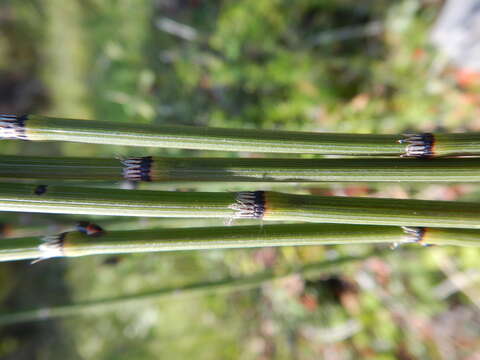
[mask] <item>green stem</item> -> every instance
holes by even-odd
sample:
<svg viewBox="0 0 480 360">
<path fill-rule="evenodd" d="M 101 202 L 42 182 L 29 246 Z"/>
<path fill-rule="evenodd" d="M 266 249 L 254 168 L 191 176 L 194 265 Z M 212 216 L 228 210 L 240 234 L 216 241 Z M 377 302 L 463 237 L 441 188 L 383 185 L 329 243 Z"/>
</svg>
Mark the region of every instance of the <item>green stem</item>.
<svg viewBox="0 0 480 360">
<path fill-rule="evenodd" d="M 325 245 L 334 244 L 411 242 L 411 236 L 399 227 L 381 226 L 368 226 L 317 224 L 279 224 L 260 227 L 252 226 L 213 227 L 123 231 L 107 232 L 101 236 L 93 238 L 79 232 L 72 232 L 64 234 L 60 240 L 62 255 L 69 257 L 103 254 L 112 254 L 142 252 L 219 249 L 284 246 Z M 57 238 L 52 238 L 53 251 L 59 250 Z M 48 250 L 48 241 L 45 250 Z"/>
<path fill-rule="evenodd" d="M 0 261 L 6 261 L 30 259 L 44 259 L 54 257 L 74 257 L 92 255 L 174 251 L 223 249 L 261 247 L 372 243 L 400 243 L 417 241 L 417 235 L 410 233 L 399 227 L 382 226 L 336 225 L 326 224 L 278 224 L 261 226 L 231 226 L 188 228 L 178 228 L 120 231 L 106 231 L 92 236 L 79 231 L 73 231 L 45 237 L 35 237 L 7 239 L 0 241 Z"/>
<path fill-rule="evenodd" d="M 466 228 L 480 228 L 480 204 L 471 202 L 436 201 L 418 200 L 341 197 L 331 197 L 289 194 L 267 191 L 229 193 L 215 192 L 171 192 L 161 191 L 108 189 L 85 187 L 52 186 L 25 184 L 0 183 L 0 211 L 13 211 L 99 215 L 162 217 L 216 218 L 235 219 L 262 219 L 268 221 L 297 221 L 356 224 L 439 227 Z"/>
<path fill-rule="evenodd" d="M 454 133 L 452 134 L 439 134 L 435 135 L 436 140 L 433 151 L 436 156 L 449 156 L 472 155 L 480 155 L 480 133 Z"/>
<path fill-rule="evenodd" d="M 362 256 L 347 256 L 336 259 L 306 264 L 298 267 L 290 267 L 279 273 L 268 271 L 242 278 L 232 278 L 188 284 L 178 287 L 163 288 L 147 292 L 116 297 L 100 299 L 49 307 L 0 314 L 0 325 L 5 325 L 44 320 L 54 318 L 110 311 L 123 309 L 127 306 L 141 306 L 156 302 L 162 299 L 196 296 L 200 296 L 213 293 L 217 294 L 250 289 L 259 287 L 263 283 L 295 274 L 300 274 L 306 278 L 313 278 L 325 273 L 331 272 L 341 267 L 355 262 L 364 260 L 373 255 L 381 255 L 385 252 L 375 251 Z"/>
<path fill-rule="evenodd" d="M 67 179 L 76 180 L 94 180 L 117 181 L 124 180 L 122 174 L 124 166 L 120 160 L 114 159 L 90 158 L 49 157 L 18 156 L 2 155 L 0 159 L 0 178 L 27 179 L 44 179 L 63 180 Z"/>
<path fill-rule="evenodd" d="M 469 229 L 459 229 L 437 228 L 424 228 L 424 233 L 422 241 L 428 244 L 441 245 L 462 246 L 466 247 L 475 246 L 480 246 L 480 234 L 477 230 Z"/>
<path fill-rule="evenodd" d="M 25 237 L 21 238 L 16 238 L 0 239 L 0 261 L 11 261 L 33 259 L 37 259 L 42 257 L 42 252 L 39 247 L 41 240 L 39 237 Z"/>
<path fill-rule="evenodd" d="M 122 180 L 163 182 L 167 181 L 250 182 L 353 182 L 364 181 L 387 182 L 471 182 L 480 181 L 480 158 L 441 158 L 428 160 L 420 159 L 304 159 L 220 158 L 180 158 L 146 157 L 125 159 L 46 157 L 2 156 L 0 160 L 0 178 L 32 179 L 120 181 Z"/>
<path fill-rule="evenodd" d="M 53 236 L 7 239 L 0 242 L 0 261 L 8 261 L 30 259 L 45 259 L 55 257 L 75 257 L 92 255 L 179 251 L 286 246 L 388 243 L 398 244 L 407 243 L 466 246 L 480 246 L 480 231 L 468 229 L 450 229 L 436 228 L 354 225 L 311 224 L 277 224 L 260 227 L 256 226 L 210 227 L 119 231 L 105 231 L 91 235 L 78 231 L 68 232 Z"/>
<path fill-rule="evenodd" d="M 228 207 L 235 202 L 235 193 L 204 193 L 170 192 L 135 190 L 137 191 L 83 187 L 49 186 L 26 184 L 0 183 L 0 211 L 41 212 L 45 213 L 124 216 L 182 217 L 208 217 L 231 218 L 236 211 Z"/>
<path fill-rule="evenodd" d="M 51 232 L 56 233 L 60 232 L 71 231 L 74 225 L 81 221 L 95 223 L 99 217 L 77 216 L 43 214 L 11 213 L 3 212 L 0 215 L 0 239 L 4 238 L 25 237 L 34 236 L 45 233 L 46 227 Z M 213 218 L 156 218 L 152 217 L 148 218 L 126 217 L 101 217 L 102 226 L 106 227 L 111 230 L 142 229 L 148 228 L 183 227 L 191 227 L 216 226 L 221 225 L 222 220 Z"/>
<path fill-rule="evenodd" d="M 296 132 L 265 130 L 231 129 L 181 126 L 166 126 L 143 124 L 133 125 L 102 121 L 91 121 L 46 117 L 34 115 L 22 116 L 2 115 L 0 119 L 0 138 L 22 139 L 36 141 L 62 141 L 133 146 L 166 147 L 188 149 L 277 153 L 297 153 L 374 156 L 402 156 L 423 157 L 457 155 L 480 155 L 480 133 L 448 134 L 433 134 L 425 133 L 405 135 L 386 135 Z"/>
<path fill-rule="evenodd" d="M 5 115 L 0 117 L 0 137 L 7 138 L 23 139 L 35 141 L 65 141 L 87 143 L 152 147 L 163 147 L 189 149 L 232 151 L 242 151 L 276 153 L 298 153 L 352 155 L 392 155 L 397 156 L 405 153 L 405 146 L 399 143 L 403 136 L 395 135 L 381 135 L 293 132 L 283 131 L 231 129 L 179 126 L 166 126 L 142 124 L 127 124 L 115 122 L 78 120 L 46 117 L 34 115 L 19 117 Z"/>
</svg>

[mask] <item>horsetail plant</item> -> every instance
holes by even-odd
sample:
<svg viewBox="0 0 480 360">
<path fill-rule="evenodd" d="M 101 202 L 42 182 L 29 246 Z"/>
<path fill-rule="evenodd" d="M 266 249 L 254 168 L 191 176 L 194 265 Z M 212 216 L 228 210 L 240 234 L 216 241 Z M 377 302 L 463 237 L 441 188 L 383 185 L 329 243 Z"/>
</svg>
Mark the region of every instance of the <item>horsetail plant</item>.
<svg viewBox="0 0 480 360">
<path fill-rule="evenodd" d="M 298 195 L 267 191 L 245 191 L 233 193 L 217 192 L 175 192 L 161 191 L 108 189 L 85 187 L 51 186 L 43 185 L 0 183 L 0 211 L 8 211 L 128 216 L 208 218 L 223 218 L 230 221 L 236 219 L 255 219 L 269 221 L 298 221 L 313 222 L 382 225 L 443 227 L 464 228 L 480 228 L 480 204 L 471 202 L 463 202 L 347 197 Z"/>
<path fill-rule="evenodd" d="M 0 139 L 18 139 L 36 141 L 65 141 L 87 143 L 119 145 L 229 151 L 243 151 L 273 153 L 300 153 L 363 156 L 392 156 L 425 157 L 461 155 L 480 155 L 480 133 L 433 134 L 429 133 L 394 135 L 319 133 L 264 130 L 227 129 L 220 128 L 152 125 L 146 124 L 123 124 L 115 122 L 78 120 L 74 119 L 54 118 L 35 115 L 1 115 L 0 120 Z"/>
<path fill-rule="evenodd" d="M 118 181 L 122 180 L 163 182 L 180 181 L 192 182 L 197 181 L 216 182 L 220 181 L 237 182 L 328 182 L 332 181 L 357 182 L 361 181 L 394 182 L 402 181 L 413 182 L 480 182 L 480 158 L 457 158 L 415 159 L 379 158 L 373 159 L 322 159 L 222 158 L 191 158 L 139 157 L 123 159 L 50 157 L 2 156 L 0 160 L 0 178 L 29 179 Z"/>
<path fill-rule="evenodd" d="M 260 227 L 252 225 L 246 226 L 155 229 L 122 231 L 106 231 L 94 224 L 77 227 L 79 231 L 65 232 L 57 235 L 42 237 L 32 237 L 5 239 L 0 244 L 0 261 L 7 261 L 32 259 L 39 260 L 57 257 L 75 257 L 93 255 L 175 251 L 287 246 L 387 243 L 396 245 L 410 243 L 434 245 L 480 246 L 480 230 L 468 229 L 413 227 L 357 225 L 307 224 L 276 224 Z"/>
</svg>

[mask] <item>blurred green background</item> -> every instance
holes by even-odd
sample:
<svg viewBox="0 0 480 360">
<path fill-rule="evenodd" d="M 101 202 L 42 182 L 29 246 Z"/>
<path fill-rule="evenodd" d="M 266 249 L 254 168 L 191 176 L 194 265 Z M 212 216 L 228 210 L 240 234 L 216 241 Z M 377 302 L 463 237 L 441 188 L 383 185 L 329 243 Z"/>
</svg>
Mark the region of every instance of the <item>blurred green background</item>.
<svg viewBox="0 0 480 360">
<path fill-rule="evenodd" d="M 479 76 L 452 67 L 429 44 L 429 33 L 443 2 L 432 0 L 295 0 L 69 0 L 0 0 L 0 113 L 36 113 L 54 116 L 145 123 L 165 123 L 229 127 L 350 132 L 459 131 L 480 129 Z M 180 295 L 149 304 L 53 320 L 0 327 L 0 359 L 9 359 L 371 359 L 476 359 L 480 357 L 480 272 L 478 268 L 479 250 L 407 246 L 306 279 L 301 274 L 267 283 L 256 289 L 191 297 Z M 0 264 L 0 309 L 2 313 L 122 295 L 209 280 L 252 275 L 268 269 L 276 273 L 288 267 L 350 255 L 369 254 L 374 246 L 334 246 L 107 256 L 50 260 L 31 265 L 27 262 Z M 317 194 L 479 200 L 480 194 L 474 185 L 342 184 L 320 184 L 316 186 L 281 186 L 284 191 Z M 23 154 L 84 156 L 181 155 L 205 156 L 220 153 L 89 145 L 3 141 L 0 148 L 3 154 Z M 60 216 L 0 214 L 5 236 L 55 233 L 59 223 L 74 223 L 74 219 Z M 115 222 L 105 219 L 105 228 L 138 228 L 148 226 L 192 226 L 193 221 L 157 222 L 134 218 Z M 249 184 L 159 185 L 155 187 L 173 190 L 205 189 L 222 191 L 248 188 Z M 221 155 L 249 157 L 251 153 Z"/>
</svg>

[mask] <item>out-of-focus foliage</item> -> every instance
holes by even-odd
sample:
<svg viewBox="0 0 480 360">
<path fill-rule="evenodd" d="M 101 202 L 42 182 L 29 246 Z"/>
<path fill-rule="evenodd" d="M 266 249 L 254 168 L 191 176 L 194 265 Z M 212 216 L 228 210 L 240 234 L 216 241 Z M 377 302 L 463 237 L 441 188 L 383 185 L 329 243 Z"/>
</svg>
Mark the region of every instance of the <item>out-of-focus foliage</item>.
<svg viewBox="0 0 480 360">
<path fill-rule="evenodd" d="M 5 112 L 32 112 L 68 117 L 81 117 L 128 122 L 156 122 L 252 128 L 272 128 L 321 131 L 384 132 L 479 129 L 478 77 L 451 68 L 430 47 L 427 36 L 441 4 L 435 1 L 273 0 L 216 1 L 196 0 L 45 0 L 7 1 L 0 2 L 0 111 Z M 128 307 L 117 312 L 7 327 L 1 330 L 0 357 L 7 359 L 186 359 L 414 359 L 475 358 L 480 350 L 477 287 L 478 250 L 468 249 L 408 247 L 396 250 L 386 258 L 373 258 L 319 278 L 307 280 L 297 276 L 267 284 L 256 290 L 186 299 L 180 297 L 142 308 Z M 35 264 L 0 264 L 0 293 L 2 312 L 132 293 L 208 279 L 249 275 L 269 267 L 279 271 L 286 266 L 370 251 L 366 246 L 334 246 L 326 248 L 316 247 L 200 252 L 54 260 Z M 290 191 L 341 195 L 433 198 L 450 200 L 479 198 L 473 186 L 334 185 L 311 188 L 286 188 Z M 4 141 L 0 148 L 5 153 L 55 154 L 94 156 L 157 154 L 194 154 L 190 152 L 69 144 L 31 144 Z M 17 218 L 26 227 L 38 220 L 34 215 Z M 219 184 L 213 189 L 232 190 L 234 184 Z M 140 220 L 132 225 L 141 228 L 146 222 Z M 49 233 L 46 225 L 38 231 Z"/>
</svg>

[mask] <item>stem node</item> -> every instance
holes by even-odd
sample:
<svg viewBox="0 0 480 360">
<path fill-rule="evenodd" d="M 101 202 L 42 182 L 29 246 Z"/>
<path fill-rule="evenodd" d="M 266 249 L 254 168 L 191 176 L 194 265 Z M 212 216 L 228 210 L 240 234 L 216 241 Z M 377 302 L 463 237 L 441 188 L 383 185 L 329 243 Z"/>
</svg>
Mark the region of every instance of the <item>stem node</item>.
<svg viewBox="0 0 480 360">
<path fill-rule="evenodd" d="M 123 175 L 126 180 L 135 181 L 151 181 L 151 167 L 154 159 L 150 156 L 145 157 L 139 157 L 131 158 L 121 161 L 124 166 Z"/>
<path fill-rule="evenodd" d="M 236 211 L 232 218 L 242 218 L 259 219 L 263 218 L 265 211 L 265 191 L 246 191 L 242 192 L 238 192 L 236 198 L 236 202 L 228 207 Z"/>
<path fill-rule="evenodd" d="M 36 263 L 43 260 L 55 257 L 61 257 L 65 256 L 63 245 L 64 245 L 64 240 L 67 233 L 60 233 L 62 234 L 47 236 L 41 239 L 43 243 L 39 245 L 38 249 L 40 250 L 41 254 L 40 258 L 32 262 L 32 264 Z"/>
<path fill-rule="evenodd" d="M 434 151 L 435 138 L 433 134 L 429 133 L 424 133 L 422 134 L 404 134 L 405 138 L 398 141 L 402 144 L 406 143 L 405 154 L 401 155 L 401 157 L 409 157 L 426 158 L 435 156 Z"/>
<path fill-rule="evenodd" d="M 27 119 L 26 115 L 21 116 L 11 115 L 0 115 L 0 139 L 15 139 L 28 140 L 25 132 L 25 122 Z"/>
</svg>

